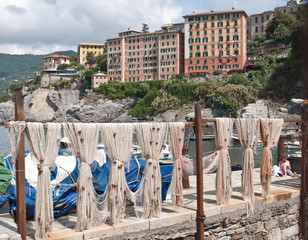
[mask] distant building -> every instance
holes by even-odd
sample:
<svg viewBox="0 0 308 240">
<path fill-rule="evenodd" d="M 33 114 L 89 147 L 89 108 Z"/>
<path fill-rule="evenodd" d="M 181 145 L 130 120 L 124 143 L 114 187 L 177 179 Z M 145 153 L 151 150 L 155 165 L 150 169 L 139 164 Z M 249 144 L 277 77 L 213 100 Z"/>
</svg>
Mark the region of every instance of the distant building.
<svg viewBox="0 0 308 240">
<path fill-rule="evenodd" d="M 288 1 L 286 6 L 278 7 L 277 7 L 273 10 L 278 11 L 285 13 L 294 13 L 298 11 L 302 4 L 298 4 L 296 0 L 292 0 Z"/>
<path fill-rule="evenodd" d="M 184 32 L 184 23 L 170 23 L 168 24 L 163 24 L 161 27 L 161 31 L 165 32 L 172 31 L 179 31 Z"/>
<path fill-rule="evenodd" d="M 52 55 L 45 57 L 44 58 L 44 71 L 49 70 L 54 71 L 52 70 L 57 70 L 58 66 L 61 64 L 70 64 L 70 57 L 62 55 L 58 55 L 54 54 L 56 55 Z"/>
<path fill-rule="evenodd" d="M 78 46 L 78 52 L 79 60 L 80 64 L 85 65 L 85 64 L 87 61 L 86 57 L 88 52 L 93 52 L 95 56 L 97 56 L 103 54 L 104 44 L 100 43 L 80 43 Z"/>
<path fill-rule="evenodd" d="M 232 70 L 243 70 L 246 59 L 246 21 L 247 15 L 245 11 L 233 9 L 229 11 L 214 11 L 203 13 L 195 13 L 184 16 L 185 30 L 185 75 L 188 76 L 209 74 L 213 74 L 215 70 L 219 70 L 225 74 Z"/>
<path fill-rule="evenodd" d="M 109 80 L 114 81 L 129 82 L 133 82 L 149 80 L 168 79 L 173 75 L 183 73 L 184 69 L 184 58 L 183 54 L 184 44 L 184 34 L 180 31 L 174 30 L 172 28 L 167 28 L 163 31 L 158 31 L 151 33 L 143 33 L 129 28 L 125 31 L 119 33 L 119 36 L 115 38 L 107 39 L 108 49 L 107 60 L 107 67 Z"/>
<path fill-rule="evenodd" d="M 92 89 L 95 88 L 99 87 L 101 84 L 107 84 L 109 80 L 107 75 L 103 73 L 96 73 L 98 74 L 94 74 L 91 78 L 91 87 Z"/>
<path fill-rule="evenodd" d="M 257 14 L 250 15 L 247 21 L 247 34 L 248 38 L 255 38 L 256 36 L 260 36 L 264 34 L 265 34 L 265 32 L 266 26 L 271 19 L 272 19 L 274 15 L 274 11 L 267 11 Z"/>
</svg>

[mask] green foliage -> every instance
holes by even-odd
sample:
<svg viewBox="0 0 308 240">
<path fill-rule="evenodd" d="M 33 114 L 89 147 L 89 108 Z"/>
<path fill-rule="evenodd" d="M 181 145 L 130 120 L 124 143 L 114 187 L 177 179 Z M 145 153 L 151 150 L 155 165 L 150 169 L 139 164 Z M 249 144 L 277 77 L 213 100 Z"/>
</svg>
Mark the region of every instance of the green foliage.
<svg viewBox="0 0 308 240">
<path fill-rule="evenodd" d="M 95 54 L 91 51 L 92 52 L 88 52 L 86 56 L 86 58 L 87 62 L 85 62 L 91 66 L 96 63 Z"/>
<path fill-rule="evenodd" d="M 10 89 L 14 91 L 18 91 L 22 89 L 23 85 L 23 83 L 14 83 L 10 85 Z"/>
<path fill-rule="evenodd" d="M 107 52 L 104 52 L 104 53 L 95 57 L 95 60 L 97 64 L 96 70 L 99 71 L 103 72 L 107 72 Z"/>
<path fill-rule="evenodd" d="M 69 64 L 63 63 L 64 64 L 59 64 L 57 68 L 57 70 L 67 70 L 67 69 L 69 66 Z"/>
<path fill-rule="evenodd" d="M 9 95 L 3 95 L 1 96 L 0 97 L 0 103 L 5 102 L 7 102 L 9 99 Z"/>
<path fill-rule="evenodd" d="M 238 74 L 236 73 L 232 75 L 231 78 L 226 84 L 242 85 L 245 86 L 251 86 L 251 82 L 244 76 L 242 74 Z"/>
<path fill-rule="evenodd" d="M 284 24 L 280 23 L 277 27 L 273 33 L 273 36 L 275 40 L 280 41 L 288 41 L 286 40 L 290 39 L 291 34 L 292 34 L 291 30 L 287 28 Z"/>
<path fill-rule="evenodd" d="M 149 32 L 149 28 L 148 24 L 144 23 L 142 24 L 142 28 L 141 32 L 144 33 L 148 33 Z"/>
<path fill-rule="evenodd" d="M 214 70 L 214 75 L 220 75 L 222 72 L 219 70 Z"/>
<path fill-rule="evenodd" d="M 264 35 L 260 35 L 262 36 L 256 36 L 254 40 L 260 43 L 265 41 L 266 40 L 266 36 Z"/>
<path fill-rule="evenodd" d="M 53 85 L 55 88 L 57 90 L 65 88 L 71 88 L 71 80 L 69 79 L 64 79 L 60 78 L 60 80 L 56 81 Z"/>
</svg>

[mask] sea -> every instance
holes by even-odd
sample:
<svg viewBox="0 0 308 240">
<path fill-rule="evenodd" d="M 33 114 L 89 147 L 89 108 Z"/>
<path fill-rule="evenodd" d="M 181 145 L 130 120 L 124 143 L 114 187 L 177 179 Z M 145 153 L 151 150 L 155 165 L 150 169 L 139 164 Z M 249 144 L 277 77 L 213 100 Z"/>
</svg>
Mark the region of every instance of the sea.
<svg viewBox="0 0 308 240">
<path fill-rule="evenodd" d="M 7 130 L 4 126 L 0 126 L 0 155 L 7 155 L 10 153 L 10 149 Z M 229 151 L 231 162 L 242 164 L 242 154 L 244 149 L 243 148 L 239 143 L 234 143 L 230 146 Z M 204 156 L 210 154 L 215 150 L 214 141 L 203 141 L 202 144 L 202 151 Z M 186 148 L 187 146 L 189 150 L 189 157 L 194 159 L 196 154 L 195 143 L 195 141 L 189 141 L 187 140 L 185 144 Z M 254 154 L 255 160 L 254 165 L 255 163 L 255 168 L 259 168 L 260 166 L 261 159 L 263 147 L 257 147 L 257 149 L 255 153 Z M 278 163 L 277 156 L 277 147 L 272 148 L 273 159 L 273 163 L 274 165 Z M 29 150 L 27 144 L 26 145 L 26 150 Z M 185 136 L 189 137 L 187 134 Z"/>
</svg>

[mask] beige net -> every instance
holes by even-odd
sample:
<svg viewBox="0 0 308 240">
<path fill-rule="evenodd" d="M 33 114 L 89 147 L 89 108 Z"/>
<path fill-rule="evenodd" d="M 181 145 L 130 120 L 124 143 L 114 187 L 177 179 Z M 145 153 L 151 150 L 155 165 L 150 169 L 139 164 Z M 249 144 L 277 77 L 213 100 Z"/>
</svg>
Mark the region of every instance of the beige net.
<svg viewBox="0 0 308 240">
<path fill-rule="evenodd" d="M 283 119 L 261 119 L 260 122 L 261 139 L 264 146 L 261 162 L 261 170 L 260 174 L 262 189 L 262 195 L 265 199 L 269 194 L 271 181 L 272 171 L 272 157 L 271 148 L 276 145 L 279 139 L 281 132 L 283 124 Z"/>
<path fill-rule="evenodd" d="M 228 150 L 230 146 L 233 129 L 233 119 L 227 118 L 216 118 L 215 131 L 215 138 L 216 146 L 220 149 L 215 153 L 218 154 L 214 157 L 217 158 L 218 164 L 217 172 L 216 177 L 216 192 L 217 204 L 228 204 L 230 200 L 232 193 L 231 169 L 231 163 Z"/>
<path fill-rule="evenodd" d="M 247 205 L 247 213 L 249 217 L 253 214 L 255 201 L 254 196 L 253 180 L 254 160 L 253 152 L 252 147 L 255 140 L 255 147 L 257 146 L 257 142 L 259 134 L 259 125 L 260 121 L 255 119 L 235 119 L 235 125 L 238 132 L 239 138 L 240 143 L 245 149 L 243 153 L 243 158 L 242 160 L 243 164 L 241 184 L 242 188 L 242 196 Z"/>
<path fill-rule="evenodd" d="M 49 235 L 46 234 L 52 230 L 52 223 L 54 219 L 53 214 L 53 205 L 52 192 L 50 178 L 50 169 L 54 166 L 60 143 L 61 135 L 61 125 L 58 123 L 49 123 L 44 125 L 41 123 L 27 123 L 27 128 L 26 132 L 28 140 L 31 153 L 36 157 L 40 162 L 38 166 L 38 171 L 37 188 L 35 209 L 36 231 L 35 235 L 36 239 L 45 238 Z"/>
</svg>

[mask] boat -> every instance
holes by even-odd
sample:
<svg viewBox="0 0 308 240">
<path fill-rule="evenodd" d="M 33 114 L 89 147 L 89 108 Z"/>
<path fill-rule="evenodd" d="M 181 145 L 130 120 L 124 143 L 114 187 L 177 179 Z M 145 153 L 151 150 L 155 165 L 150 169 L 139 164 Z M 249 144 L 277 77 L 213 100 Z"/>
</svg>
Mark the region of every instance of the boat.
<svg viewBox="0 0 308 240">
<path fill-rule="evenodd" d="M 293 142 L 288 142 L 284 144 L 287 149 L 301 150 L 299 149 L 301 149 L 301 145 L 300 141 L 295 141 Z"/>
<path fill-rule="evenodd" d="M 202 141 L 212 141 L 216 138 L 215 137 L 214 135 L 208 135 L 202 134 Z M 195 134 L 192 134 L 189 139 L 191 141 L 196 141 L 196 139 Z"/>
</svg>

